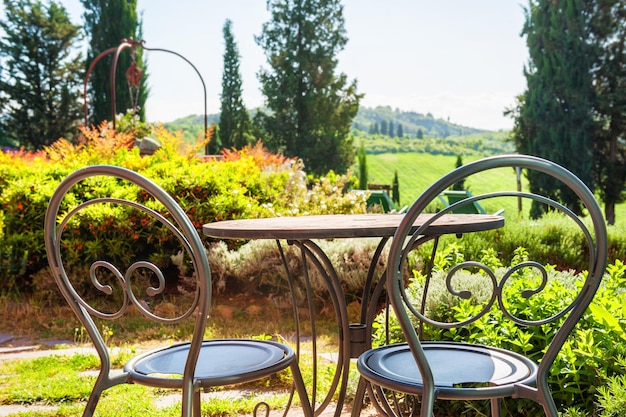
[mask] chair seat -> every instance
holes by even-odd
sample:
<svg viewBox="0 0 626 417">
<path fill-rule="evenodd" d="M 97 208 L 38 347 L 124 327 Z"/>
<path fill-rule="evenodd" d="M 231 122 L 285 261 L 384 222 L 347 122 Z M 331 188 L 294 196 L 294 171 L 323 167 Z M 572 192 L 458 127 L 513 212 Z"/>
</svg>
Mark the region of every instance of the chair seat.
<svg viewBox="0 0 626 417">
<path fill-rule="evenodd" d="M 522 356 L 505 350 L 484 346 L 451 342 L 421 342 L 432 371 L 438 396 L 442 399 L 470 399 L 488 398 L 496 392 L 500 392 L 504 395 L 511 395 L 515 389 L 514 384 L 521 382 L 534 385 L 538 365 Z M 358 361 L 358 369 L 370 382 L 385 388 L 417 395 L 422 394 L 422 379 L 416 363 L 407 344 L 393 344 L 370 350 L 361 355 Z"/>
<path fill-rule="evenodd" d="M 293 350 L 287 346 L 271 341 L 231 339 L 216 339 L 203 342 L 195 373 L 195 378 L 202 387 L 219 386 L 248 382 L 258 379 L 287 368 L 296 358 Z M 190 343 L 182 343 L 155 350 L 138 356 L 127 363 L 124 370 L 129 373 L 131 381 L 166 388 L 181 388 L 181 382 L 180 377 L 183 373 Z"/>
</svg>

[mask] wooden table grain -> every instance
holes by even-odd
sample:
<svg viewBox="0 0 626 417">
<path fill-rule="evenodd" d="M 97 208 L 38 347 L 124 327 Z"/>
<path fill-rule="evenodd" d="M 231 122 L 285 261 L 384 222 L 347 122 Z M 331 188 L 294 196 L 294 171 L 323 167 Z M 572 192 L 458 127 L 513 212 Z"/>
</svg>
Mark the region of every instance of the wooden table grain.
<svg viewBox="0 0 626 417">
<path fill-rule="evenodd" d="M 231 220 L 215 222 L 203 225 L 203 233 L 207 236 L 226 239 L 281 239 L 288 240 L 345 238 L 392 237 L 404 214 L 338 214 L 336 215 L 321 215 Z M 504 217 L 495 215 L 469 214 L 446 214 L 437 220 L 424 231 L 426 235 L 460 234 L 495 229 L 504 226 Z M 421 214 L 414 223 L 416 228 L 432 217 L 432 214 Z"/>
</svg>

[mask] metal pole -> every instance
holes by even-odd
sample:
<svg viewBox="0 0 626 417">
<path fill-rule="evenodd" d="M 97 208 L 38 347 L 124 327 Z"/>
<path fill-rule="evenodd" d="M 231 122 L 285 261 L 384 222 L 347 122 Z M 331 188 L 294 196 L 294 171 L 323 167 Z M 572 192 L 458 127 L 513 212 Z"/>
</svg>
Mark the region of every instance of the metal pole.
<svg viewBox="0 0 626 417">
<path fill-rule="evenodd" d="M 145 40 L 136 41 L 131 38 L 129 39 L 122 39 L 119 46 L 107 49 L 98 55 L 90 65 L 86 74 L 84 82 L 84 108 L 85 126 L 89 125 L 88 124 L 87 95 L 87 86 L 89 77 L 96 63 L 103 57 L 111 53 L 116 52 L 112 65 L 110 79 L 112 103 L 111 105 L 113 130 L 116 126 L 115 116 L 116 110 L 115 77 L 117 64 L 121 51 L 128 48 L 140 47 L 145 50 L 150 51 L 159 51 L 173 54 L 181 58 L 191 66 L 200 79 L 203 89 L 204 111 L 204 139 L 207 140 L 208 136 L 207 94 L 206 86 L 204 80 L 199 71 L 187 58 L 180 54 L 170 50 L 159 48 L 148 48 L 144 46 Z M 209 153 L 209 148 L 207 143 L 205 146 L 205 154 Z"/>
<path fill-rule="evenodd" d="M 521 168 L 519 167 L 515 167 L 517 186 L 517 191 L 520 193 L 522 189 L 521 184 Z M 521 196 L 518 196 L 518 212 L 522 212 L 522 200 Z"/>
</svg>

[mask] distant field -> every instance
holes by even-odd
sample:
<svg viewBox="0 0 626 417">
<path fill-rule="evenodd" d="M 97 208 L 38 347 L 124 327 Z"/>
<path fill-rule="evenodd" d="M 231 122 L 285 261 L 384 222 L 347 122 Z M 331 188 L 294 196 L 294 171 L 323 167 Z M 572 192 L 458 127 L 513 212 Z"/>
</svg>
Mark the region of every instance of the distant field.
<svg viewBox="0 0 626 417">
<path fill-rule="evenodd" d="M 456 157 L 452 156 L 433 155 L 422 153 L 387 153 L 383 154 L 367 154 L 368 182 L 379 184 L 392 184 L 395 170 L 398 171 L 401 205 L 409 204 L 434 181 L 455 168 Z"/>
<path fill-rule="evenodd" d="M 370 183 L 385 184 L 391 184 L 394 176 L 394 170 L 398 170 L 401 206 L 409 205 L 431 184 L 439 178 L 455 168 L 456 156 L 435 155 L 424 153 L 386 153 L 384 154 L 367 154 L 368 178 Z M 486 175 L 478 176 L 471 182 L 465 183 L 466 187 L 474 194 L 501 189 L 516 189 L 516 173 L 511 169 L 505 169 Z M 515 200 L 508 199 L 503 201 L 495 202 L 490 205 L 484 204 L 485 208 L 488 212 L 494 212 L 504 207 L 506 214 L 512 214 L 517 212 L 517 204 Z M 626 204 L 621 204 L 616 207 L 617 223 L 626 222 Z M 464 158 L 463 162 L 468 163 L 477 158 Z M 522 178 L 522 188 L 526 189 L 526 181 Z M 528 212 L 527 202 L 523 209 L 524 214 Z M 354 166 L 354 172 L 358 172 L 358 167 Z"/>
</svg>

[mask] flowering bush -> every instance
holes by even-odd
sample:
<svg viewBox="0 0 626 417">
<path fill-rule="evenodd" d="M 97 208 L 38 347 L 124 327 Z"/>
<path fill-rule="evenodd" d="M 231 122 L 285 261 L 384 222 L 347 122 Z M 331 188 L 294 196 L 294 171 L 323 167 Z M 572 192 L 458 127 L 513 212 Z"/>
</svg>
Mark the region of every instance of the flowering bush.
<svg viewBox="0 0 626 417">
<path fill-rule="evenodd" d="M 141 156 L 134 144 L 134 135 L 112 130 L 104 123 L 95 128 L 81 130 L 81 140 L 74 144 L 62 138 L 41 152 L 0 151 L 0 283 L 0 293 L 17 293 L 31 290 L 31 276 L 46 267 L 45 250 L 43 246 L 43 220 L 48 201 L 60 181 L 71 172 L 87 165 L 104 164 L 120 166 L 139 172 L 154 181 L 176 198 L 198 229 L 205 223 L 226 219 L 326 213 L 365 212 L 365 198 L 343 192 L 348 178 L 334 175 L 311 182 L 307 180 L 300 161 L 268 152 L 261 143 L 236 151 L 225 151 L 222 159 L 204 159 L 196 156 L 205 143 L 184 144 L 180 135 L 173 134 L 162 127 L 152 128 L 152 134 L 162 146 L 152 156 Z M 77 258 L 84 255 L 85 245 L 105 245 L 107 253 L 123 257 L 124 249 L 115 245 L 115 239 L 96 240 L 93 235 L 102 229 L 112 233 L 131 234 L 157 258 L 170 260 L 167 243 L 158 244 L 148 239 L 153 233 L 143 219 L 126 217 L 124 213 L 94 212 L 90 219 L 86 217 L 74 244 Z M 98 180 L 92 184 L 93 190 L 78 189 L 73 199 L 77 203 L 89 197 L 80 193 L 95 193 L 99 187 L 116 187 L 116 194 L 137 193 L 132 189 L 120 189 L 120 184 Z M 112 219 L 125 218 L 124 226 L 110 232 L 108 225 Z"/>
</svg>

